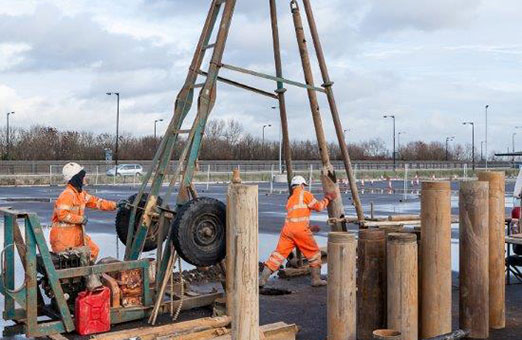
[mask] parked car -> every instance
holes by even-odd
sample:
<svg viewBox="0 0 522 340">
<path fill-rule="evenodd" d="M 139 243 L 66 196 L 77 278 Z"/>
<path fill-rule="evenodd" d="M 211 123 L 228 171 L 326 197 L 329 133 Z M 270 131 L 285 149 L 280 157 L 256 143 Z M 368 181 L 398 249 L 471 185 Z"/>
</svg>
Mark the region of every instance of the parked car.
<svg viewBox="0 0 522 340">
<path fill-rule="evenodd" d="M 117 174 L 119 176 L 142 176 L 143 174 L 143 168 L 141 165 L 137 164 L 120 164 L 122 165 L 118 165 Z M 116 167 L 114 167 L 108 170 L 107 169 L 106 175 L 109 176 L 115 176 L 116 174 Z"/>
</svg>

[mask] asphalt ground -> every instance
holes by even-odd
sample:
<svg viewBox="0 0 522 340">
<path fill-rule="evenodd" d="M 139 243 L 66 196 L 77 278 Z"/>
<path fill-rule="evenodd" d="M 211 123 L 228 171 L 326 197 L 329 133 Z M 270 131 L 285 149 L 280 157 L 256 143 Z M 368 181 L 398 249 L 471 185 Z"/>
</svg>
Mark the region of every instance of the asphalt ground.
<svg viewBox="0 0 522 340">
<path fill-rule="evenodd" d="M 261 324 L 282 321 L 298 324 L 301 328 L 298 339 L 324 339 L 326 335 L 326 288 L 310 288 L 308 277 L 289 280 L 272 279 L 271 286 L 293 290 L 293 294 L 285 296 L 260 296 Z M 359 191 L 365 212 L 369 213 L 373 201 L 375 216 L 386 216 L 394 214 L 418 214 L 420 210 L 419 188 L 408 183 L 409 189 L 404 193 L 402 181 L 393 181 L 393 190 L 388 190 L 386 182 L 367 182 L 365 188 Z M 262 262 L 275 247 L 285 214 L 284 209 L 287 197 L 286 185 L 279 184 L 274 186 L 271 194 L 269 184 L 263 182 L 259 187 L 259 228 L 260 236 L 259 255 Z M 64 187 L 0 187 L 0 207 L 10 207 L 14 209 L 36 213 L 39 217 L 42 224 L 50 224 L 54 201 Z M 101 247 L 100 257 L 116 255 L 116 241 L 114 225 L 115 212 L 101 212 L 92 210 L 87 212 L 90 220 L 86 230 Z M 506 330 L 494 332 L 491 339 L 522 339 L 522 322 L 520 317 L 522 310 L 522 295 L 518 285 L 507 286 L 507 314 L 508 326 Z M 85 189 L 90 193 L 99 197 L 117 201 L 128 197 L 138 191 L 138 186 L 89 186 Z M 226 184 L 214 184 L 207 190 L 206 185 L 196 185 L 200 196 L 209 196 L 226 202 Z M 319 246 L 326 245 L 327 228 L 326 224 L 327 216 L 326 212 L 314 213 L 310 223 L 320 225 L 323 230 L 316 235 Z M 458 270 L 458 226 L 452 226 L 452 254 L 453 270 Z M 210 310 L 204 308 L 182 313 L 181 320 L 210 315 Z M 452 182 L 452 214 L 458 214 L 458 182 Z M 346 215 L 355 215 L 355 210 L 351 203 L 350 193 L 343 193 Z M 515 183 L 508 182 L 506 188 L 506 214 L 512 205 L 511 194 Z M 320 186 L 312 184 L 312 192 L 321 198 Z M 454 298 L 454 316 L 459 316 L 455 310 L 458 306 L 458 291 Z M 120 242 L 119 247 L 120 259 L 123 252 L 123 246 Z M 3 300 L 0 295 L 0 303 L 3 307 Z M 323 265 L 323 273 L 327 269 Z M 167 323 L 168 318 L 162 320 Z M 3 241 L 3 232 L 0 238 Z"/>
</svg>

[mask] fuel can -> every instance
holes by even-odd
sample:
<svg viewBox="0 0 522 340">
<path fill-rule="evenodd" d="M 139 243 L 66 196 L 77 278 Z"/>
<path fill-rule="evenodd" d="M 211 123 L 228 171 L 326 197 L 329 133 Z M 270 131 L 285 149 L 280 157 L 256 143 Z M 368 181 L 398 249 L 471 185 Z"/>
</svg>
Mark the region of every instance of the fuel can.
<svg viewBox="0 0 522 340">
<path fill-rule="evenodd" d="M 110 331 L 110 290 L 106 286 L 92 292 L 86 291 L 79 293 L 75 302 L 75 324 L 77 333 L 81 335 L 86 335 Z"/>
</svg>

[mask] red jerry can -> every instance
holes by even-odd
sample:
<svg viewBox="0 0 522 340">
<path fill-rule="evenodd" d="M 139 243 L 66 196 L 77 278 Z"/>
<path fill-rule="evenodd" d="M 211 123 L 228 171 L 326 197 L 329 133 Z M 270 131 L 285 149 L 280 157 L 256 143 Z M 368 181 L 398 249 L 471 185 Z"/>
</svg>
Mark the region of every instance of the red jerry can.
<svg viewBox="0 0 522 340">
<path fill-rule="evenodd" d="M 86 335 L 110 331 L 110 291 L 108 287 L 104 287 L 92 292 L 86 291 L 79 293 L 75 302 L 75 324 L 77 333 L 81 335 Z"/>
</svg>

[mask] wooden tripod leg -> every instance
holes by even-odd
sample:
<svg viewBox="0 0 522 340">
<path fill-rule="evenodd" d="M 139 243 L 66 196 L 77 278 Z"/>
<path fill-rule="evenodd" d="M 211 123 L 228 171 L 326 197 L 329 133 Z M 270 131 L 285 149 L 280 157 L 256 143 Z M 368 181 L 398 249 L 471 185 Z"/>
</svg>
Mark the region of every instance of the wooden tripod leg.
<svg viewBox="0 0 522 340">
<path fill-rule="evenodd" d="M 291 0 L 291 9 L 295 28 L 296 36 L 302 63 L 306 84 L 312 87 L 307 89 L 308 96 L 315 130 L 321 158 L 323 167 L 322 170 L 322 179 L 323 189 L 325 193 L 332 192 L 336 194 L 336 198 L 328 206 L 329 218 L 339 218 L 344 215 L 344 208 L 334 169 L 330 161 L 329 153 L 318 102 L 317 94 L 314 88 L 314 79 L 306 39 L 304 32 L 302 19 L 297 1 Z M 342 231 L 343 227 L 341 223 L 332 224 L 333 231 Z"/>
<path fill-rule="evenodd" d="M 340 120 L 338 111 L 332 87 L 333 83 L 330 79 L 324 55 L 312 10 L 311 5 L 309 0 L 303 0 L 303 2 L 311 33 L 312 38 L 319 64 L 323 80 L 323 86 L 325 89 L 337 137 L 348 178 L 353 201 L 356 209 L 358 219 L 361 223 L 365 218 L 361 202 L 359 196 L 355 178 L 345 138 L 344 130 Z"/>
<path fill-rule="evenodd" d="M 289 188 L 289 193 L 291 190 L 290 184 L 293 176 L 293 170 L 291 153 L 289 136 L 285 94 L 286 90 L 283 86 L 283 82 L 277 82 L 277 90 L 275 91 L 278 97 L 280 117 L 281 121 L 281 129 L 283 141 L 283 152 L 285 161 L 287 176 L 287 180 Z M 276 76 L 283 79 L 282 63 L 280 47 L 279 30 L 278 25 L 276 0 L 270 0 L 270 6 L 271 22 L 273 43 L 275 67 L 276 69 Z"/>
</svg>

